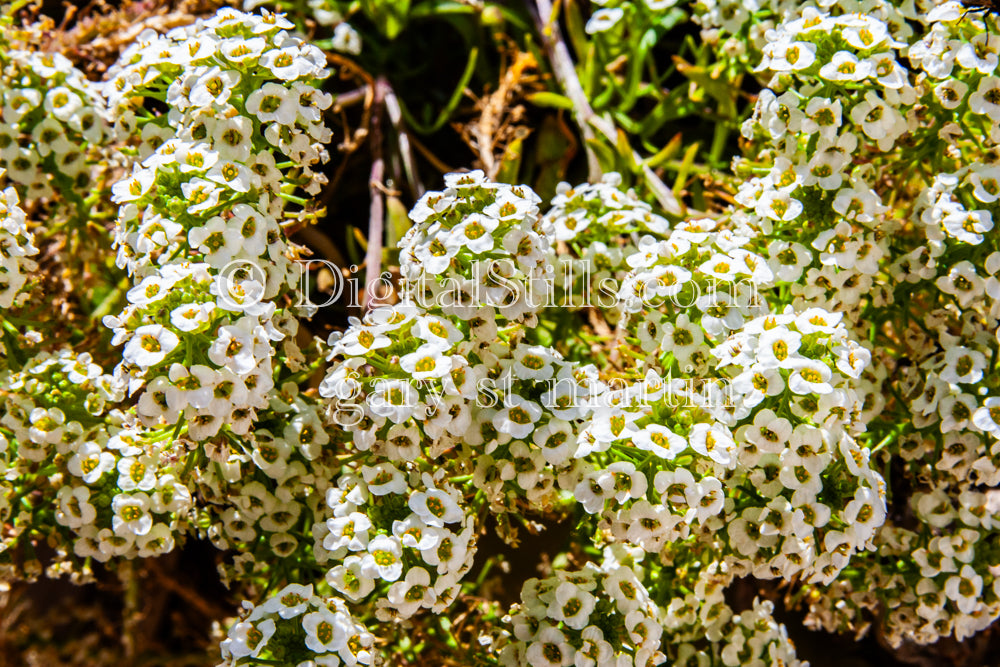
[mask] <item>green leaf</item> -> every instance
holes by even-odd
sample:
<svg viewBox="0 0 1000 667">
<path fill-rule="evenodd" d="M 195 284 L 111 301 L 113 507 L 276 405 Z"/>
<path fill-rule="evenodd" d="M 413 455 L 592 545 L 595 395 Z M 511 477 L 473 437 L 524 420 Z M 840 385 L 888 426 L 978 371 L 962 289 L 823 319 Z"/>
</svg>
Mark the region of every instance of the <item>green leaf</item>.
<svg viewBox="0 0 1000 667">
<path fill-rule="evenodd" d="M 628 172 L 633 173 L 637 170 L 637 166 L 634 153 L 630 144 L 628 134 L 623 130 L 619 128 L 618 130 L 616 146 L 620 159 L 627 168 Z"/>
<path fill-rule="evenodd" d="M 682 144 L 682 133 L 677 133 L 672 138 L 663 148 L 654 155 L 646 159 L 645 164 L 651 168 L 656 169 L 666 162 L 674 158 L 680 149 Z"/>
<path fill-rule="evenodd" d="M 408 216 L 408 209 L 399 198 L 389 195 L 386 199 L 386 214 L 388 222 L 386 233 L 387 233 L 386 247 L 391 248 L 395 248 L 398 240 L 402 238 L 411 226 L 411 222 Z"/>
<path fill-rule="evenodd" d="M 736 118 L 736 97 L 739 93 L 741 80 L 730 81 L 725 75 L 725 64 L 721 62 L 710 68 L 693 65 L 674 55 L 678 71 L 699 88 L 718 102 L 720 115 L 726 118 Z M 692 95 L 692 100 L 696 96 Z"/>
<path fill-rule="evenodd" d="M 542 107 L 564 109 L 569 110 L 573 110 L 573 104 L 569 98 L 560 94 L 548 92 L 538 92 L 529 94 L 524 97 L 535 106 Z"/>
<path fill-rule="evenodd" d="M 673 193 L 675 197 L 679 197 L 684 187 L 698 151 L 700 147 L 700 142 L 694 142 L 685 151 L 681 166 L 678 172 L 673 189 Z"/>
<path fill-rule="evenodd" d="M 545 200 L 555 195 L 555 189 L 559 182 L 565 179 L 568 156 L 573 144 L 564 125 L 553 115 L 548 115 L 543 121 L 541 126 L 536 135 L 536 145 L 534 161 L 538 168 L 538 172 L 533 182 L 536 192 Z"/>
<path fill-rule="evenodd" d="M 603 172 L 617 171 L 616 157 L 616 153 L 602 141 L 595 139 L 589 139 L 585 142 L 594 151 Z"/>
<path fill-rule="evenodd" d="M 585 32 L 585 26 L 577 0 L 564 0 L 565 22 L 566 29 L 572 46 L 578 58 L 581 55 L 586 54 L 590 41 Z"/>
<path fill-rule="evenodd" d="M 658 27 L 664 32 L 668 31 L 677 25 L 687 20 L 687 13 L 682 9 L 678 7 L 674 7 L 668 12 L 662 15 L 657 22 Z"/>
<path fill-rule="evenodd" d="M 502 157 L 496 180 L 503 183 L 517 184 L 523 156 L 523 138 L 516 138 L 508 144 Z"/>
</svg>

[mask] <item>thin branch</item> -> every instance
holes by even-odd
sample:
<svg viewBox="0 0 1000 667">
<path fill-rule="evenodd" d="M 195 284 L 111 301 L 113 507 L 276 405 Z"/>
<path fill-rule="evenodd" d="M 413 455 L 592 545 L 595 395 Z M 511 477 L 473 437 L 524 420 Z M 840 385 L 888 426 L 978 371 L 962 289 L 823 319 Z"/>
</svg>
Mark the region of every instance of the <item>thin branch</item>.
<svg viewBox="0 0 1000 667">
<path fill-rule="evenodd" d="M 403 122 L 400 104 L 391 87 L 386 81 L 386 88 L 384 97 L 385 109 L 396 134 L 403 167 L 415 199 L 419 199 L 423 195 L 425 190 L 419 176 L 416 163 L 411 146 L 410 137 Z"/>
<path fill-rule="evenodd" d="M 367 88 L 359 88 L 336 96 L 333 105 L 333 111 L 338 112 L 342 109 L 364 101 L 369 97 L 369 92 Z"/>
<path fill-rule="evenodd" d="M 597 157 L 592 148 L 586 141 L 597 138 L 590 120 L 596 116 L 588 101 L 578 77 L 571 55 L 557 28 L 552 26 L 553 8 L 551 0 L 535 0 L 535 12 L 529 7 L 553 70 L 553 74 L 573 106 L 577 122 L 584 137 L 590 180 L 594 182 L 600 179 L 602 172 Z"/>
</svg>

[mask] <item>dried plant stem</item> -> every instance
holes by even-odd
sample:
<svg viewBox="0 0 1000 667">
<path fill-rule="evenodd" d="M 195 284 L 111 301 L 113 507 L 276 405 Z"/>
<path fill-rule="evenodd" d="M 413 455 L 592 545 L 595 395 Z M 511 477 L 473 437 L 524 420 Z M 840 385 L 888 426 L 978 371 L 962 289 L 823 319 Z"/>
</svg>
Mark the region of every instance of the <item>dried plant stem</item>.
<svg viewBox="0 0 1000 667">
<path fill-rule="evenodd" d="M 577 122 L 583 135 L 588 164 L 589 178 L 593 182 L 600 179 L 602 171 L 596 155 L 587 141 L 596 139 L 592 120 L 596 115 L 589 103 L 576 73 L 575 66 L 567 46 L 558 31 L 554 29 L 549 19 L 553 14 L 553 7 L 550 0 L 535 0 L 536 11 L 531 11 L 553 70 L 553 74 L 566 95 L 572 103 Z"/>
</svg>

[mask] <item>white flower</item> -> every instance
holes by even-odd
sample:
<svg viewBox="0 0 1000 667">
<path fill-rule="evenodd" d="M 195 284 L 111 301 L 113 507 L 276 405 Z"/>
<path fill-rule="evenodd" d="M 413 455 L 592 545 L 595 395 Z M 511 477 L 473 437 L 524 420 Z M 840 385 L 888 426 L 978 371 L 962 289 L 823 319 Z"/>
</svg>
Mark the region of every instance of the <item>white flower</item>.
<svg viewBox="0 0 1000 667">
<path fill-rule="evenodd" d="M 726 426 L 720 423 L 707 424 L 701 423 L 694 425 L 688 437 L 692 449 L 698 453 L 711 459 L 717 463 L 728 468 L 735 466 L 735 444 Z"/>
<path fill-rule="evenodd" d="M 373 466 L 363 466 L 361 470 L 362 477 L 368 485 L 368 491 L 376 496 L 389 495 L 399 495 L 404 493 L 407 487 L 406 480 L 402 472 L 390 463 L 381 462 Z M 337 509 L 334 504 L 332 508 Z"/>
<path fill-rule="evenodd" d="M 544 348 L 540 346 L 520 346 L 514 353 L 514 361 L 512 368 L 515 377 L 521 380 L 530 380 L 538 382 L 548 380 L 553 376 L 552 355 Z"/>
<path fill-rule="evenodd" d="M 164 523 L 154 523 L 152 528 L 144 535 L 140 535 L 135 538 L 135 542 L 136 550 L 140 558 L 155 558 L 174 549 L 174 536 L 170 531 L 170 527 Z"/>
<path fill-rule="evenodd" d="M 745 406 L 750 407 L 756 406 L 767 397 L 780 395 L 785 390 L 785 383 L 776 365 L 769 368 L 761 365 L 756 365 L 733 378 L 731 387 Z"/>
<path fill-rule="evenodd" d="M 294 618 L 304 613 L 309 606 L 310 601 L 313 597 L 313 585 L 289 584 L 259 607 L 265 613 L 277 613 L 281 618 L 286 619 Z"/>
<path fill-rule="evenodd" d="M 990 231 L 994 226 L 991 214 L 988 210 L 967 211 L 962 208 L 946 214 L 941 223 L 949 235 L 963 242 L 976 246 L 984 241 L 984 232 Z"/>
<path fill-rule="evenodd" d="M 71 474 L 81 477 L 86 484 L 94 484 L 106 472 L 110 471 L 115 465 L 115 458 L 113 454 L 102 449 L 96 442 L 88 441 L 81 444 L 67 463 L 67 467 Z"/>
<path fill-rule="evenodd" d="M 45 110 L 58 119 L 65 122 L 70 120 L 83 106 L 83 102 L 78 95 L 68 88 L 64 86 L 60 86 L 49 90 L 45 97 L 43 104 Z"/>
<path fill-rule="evenodd" d="M 256 368 L 259 360 L 268 358 L 270 354 L 270 347 L 261 335 L 263 328 L 256 324 L 255 318 L 243 317 L 234 325 L 227 325 L 219 328 L 218 336 L 208 349 L 208 357 L 215 364 L 228 368 L 237 375 L 244 375 Z"/>
<path fill-rule="evenodd" d="M 762 369 L 785 368 L 791 368 L 795 365 L 799 348 L 801 344 L 801 334 L 779 326 L 767 330 L 758 337 L 758 349 L 757 354 L 758 364 Z"/>
<path fill-rule="evenodd" d="M 201 303 L 192 303 L 181 305 L 170 312 L 170 320 L 173 327 L 184 332 L 192 332 L 200 329 L 206 324 L 210 322 L 216 306 L 214 302 L 205 302 Z"/>
<path fill-rule="evenodd" d="M 259 89 L 254 91 L 247 97 L 246 108 L 248 112 L 255 115 L 262 123 L 275 122 L 287 126 L 294 125 L 298 110 L 298 104 L 288 89 L 278 83 L 268 82 Z"/>
<path fill-rule="evenodd" d="M 948 598 L 955 602 L 958 610 L 969 615 L 978 607 L 983 585 L 983 580 L 969 564 L 965 564 L 959 573 L 948 578 L 945 583 L 944 591 Z"/>
<path fill-rule="evenodd" d="M 246 64 L 250 61 L 258 58 L 267 46 L 267 41 L 263 38 L 259 37 L 255 37 L 247 39 L 242 37 L 233 37 L 223 41 L 218 48 L 219 52 L 230 61 L 239 64 Z"/>
<path fill-rule="evenodd" d="M 404 618 L 411 616 L 422 607 L 432 607 L 436 600 L 434 588 L 431 584 L 430 576 L 427 570 L 421 567 L 414 567 L 408 571 L 403 581 L 398 581 L 390 586 L 387 595 L 388 600 L 392 603 Z"/>
<path fill-rule="evenodd" d="M 757 214 L 778 221 L 788 221 L 793 220 L 799 216 L 803 210 L 803 206 L 801 202 L 793 198 L 786 192 L 782 190 L 767 190 L 759 197 L 755 210 Z"/>
<path fill-rule="evenodd" d="M 291 81 L 302 75 L 308 75 L 314 70 L 314 66 L 307 60 L 301 57 L 299 48 L 295 46 L 285 48 L 268 50 L 261 55 L 260 64 L 269 70 L 276 77 L 283 80 Z"/>
<path fill-rule="evenodd" d="M 153 520 L 149 512 L 149 498 L 146 493 L 139 492 L 129 495 L 122 493 L 116 495 L 112 501 L 112 509 L 114 513 L 112 520 L 112 527 L 117 533 L 121 528 L 137 536 L 145 535 L 151 531 Z"/>
<path fill-rule="evenodd" d="M 454 523 L 462 520 L 465 515 L 454 496 L 442 490 L 431 487 L 425 492 L 421 491 L 413 492 L 408 501 L 408 506 L 425 523 L 430 526 L 442 527 L 447 523 Z"/>
<path fill-rule="evenodd" d="M 940 377 L 947 382 L 951 383 L 976 384 L 983 378 L 983 372 L 987 364 L 987 360 L 981 352 L 962 346 L 957 346 L 948 349 L 945 353 L 945 368 L 940 371 Z"/>
<path fill-rule="evenodd" d="M 206 262 L 214 268 L 221 268 L 228 264 L 239 250 L 242 239 L 239 229 L 234 225 L 229 224 L 218 215 L 209 220 L 205 225 L 191 228 L 188 234 L 188 241 L 191 246 L 204 254 Z"/>
<path fill-rule="evenodd" d="M 811 66 L 816 61 L 816 47 L 812 43 L 801 41 L 792 41 L 786 37 L 778 41 L 770 43 L 764 50 L 765 58 L 762 64 L 767 63 L 767 68 L 776 72 L 783 72 L 803 70 Z"/>
<path fill-rule="evenodd" d="M 548 626 L 541 630 L 527 648 L 526 655 L 526 663 L 536 667 L 566 667 L 574 661 L 575 650 L 566 637 L 558 628 Z"/>
<path fill-rule="evenodd" d="M 988 165 L 974 164 L 970 166 L 969 181 L 973 186 L 973 196 L 979 201 L 985 203 L 994 203 L 1000 196 L 1000 166 L 996 165 Z"/>
<path fill-rule="evenodd" d="M 892 147 L 896 137 L 903 133 L 907 127 L 906 122 L 896 108 L 887 104 L 873 91 L 869 90 L 865 93 L 865 98 L 851 109 L 850 114 L 852 120 L 860 126 L 865 135 L 877 142 L 880 150 L 886 151 Z"/>
<path fill-rule="evenodd" d="M 22 117 L 34 109 L 38 107 L 42 100 L 42 94 L 33 88 L 9 88 L 4 90 L 3 99 L 4 101 L 3 114 L 4 121 L 13 125 L 18 123 Z"/>
<path fill-rule="evenodd" d="M 721 481 L 711 476 L 701 479 L 698 483 L 696 489 L 698 497 L 697 503 L 689 503 L 694 508 L 694 518 L 701 523 L 705 523 L 710 517 L 720 514 L 723 510 L 726 498 Z"/>
<path fill-rule="evenodd" d="M 160 325 L 155 324 L 138 327 L 123 350 L 123 359 L 142 368 L 147 368 L 161 362 L 179 343 L 179 339 L 177 335 Z"/>
<path fill-rule="evenodd" d="M 987 76 L 982 78 L 976 91 L 970 95 L 968 102 L 970 110 L 975 113 L 987 115 L 991 120 L 1000 120 L 1000 78 L 993 76 Z"/>
<path fill-rule="evenodd" d="M 778 281 L 787 282 L 796 282 L 802 274 L 804 268 L 812 262 L 812 254 L 804 245 L 794 242 L 775 240 L 768 247 L 769 263 Z"/>
<path fill-rule="evenodd" d="M 566 581 L 559 585 L 555 592 L 555 598 L 549 606 L 547 613 L 548 617 L 558 622 L 563 622 L 569 627 L 580 631 L 589 624 L 590 613 L 594 610 L 596 603 L 596 598 L 591 594 L 581 589 L 574 583 Z"/>
<path fill-rule="evenodd" d="M 362 557 L 355 555 L 350 555 L 342 563 L 329 570 L 326 576 L 326 581 L 334 588 L 350 600 L 358 601 L 368 595 L 374 588 L 375 580 L 362 572 Z"/>
<path fill-rule="evenodd" d="M 441 350 L 447 350 L 464 338 L 462 332 L 457 329 L 449 320 L 431 315 L 423 315 L 418 317 L 412 332 L 418 337 L 428 342 L 438 344 Z"/>
<path fill-rule="evenodd" d="M 832 100 L 828 98 L 814 97 L 809 100 L 805 109 L 805 115 L 802 121 L 801 131 L 808 134 L 819 132 L 821 137 L 832 140 L 836 137 L 837 131 L 842 123 L 842 108 L 840 99 Z"/>
<path fill-rule="evenodd" d="M 233 658 L 256 657 L 266 646 L 268 641 L 275 631 L 275 623 L 273 619 L 257 620 L 253 621 L 247 620 L 237 623 L 230 629 L 227 639 L 222 642 L 223 654 L 227 651 Z"/>
<path fill-rule="evenodd" d="M 601 8 L 595 12 L 588 21 L 585 27 L 585 31 L 589 34 L 596 34 L 610 30 L 616 26 L 621 21 L 624 16 L 624 10 L 620 8 Z"/>
<path fill-rule="evenodd" d="M 963 41 L 958 44 L 957 52 L 955 58 L 959 65 L 966 69 L 974 69 L 983 74 L 990 74 L 996 69 L 998 62 L 998 51 L 1000 51 L 1000 36 L 984 33 L 979 33 L 967 41 Z"/>
<path fill-rule="evenodd" d="M 614 496 L 615 475 L 606 471 L 597 471 L 589 475 L 576 485 L 573 494 L 577 502 L 579 502 L 588 513 L 595 514 L 601 511 L 606 500 Z"/>
<path fill-rule="evenodd" d="M 370 541 L 368 547 L 368 552 L 363 556 L 362 571 L 365 576 L 382 579 L 388 582 L 392 582 L 398 580 L 402 572 L 403 567 L 401 546 L 398 538 L 383 535 L 379 535 Z"/>
<path fill-rule="evenodd" d="M 516 394 L 506 394 L 504 398 L 504 408 L 498 411 L 492 418 L 492 424 L 499 432 L 508 434 L 512 437 L 518 439 L 526 438 L 535 428 L 536 424 L 542 413 L 542 408 L 536 403 Z"/>
<path fill-rule="evenodd" d="M 886 24 L 875 18 L 859 14 L 851 18 L 847 24 L 842 29 L 842 36 L 850 45 L 859 50 L 870 50 L 876 47 L 889 37 L 888 30 Z"/>
<path fill-rule="evenodd" d="M 373 351 L 387 347 L 391 345 L 391 339 L 375 327 L 369 327 L 362 325 L 351 326 L 332 346 L 331 354 L 343 354 L 351 356 L 361 356 Z"/>
<path fill-rule="evenodd" d="M 838 82 L 842 81 L 857 82 L 862 81 L 872 73 L 872 64 L 865 60 L 860 60 L 853 54 L 847 51 L 837 51 L 829 62 L 821 67 L 819 71 L 819 76 L 830 81 Z"/>
<path fill-rule="evenodd" d="M 978 276 L 974 265 L 969 260 L 962 260 L 951 267 L 947 275 L 938 276 L 935 283 L 942 292 L 955 296 L 963 309 L 968 307 L 973 300 L 979 298 L 983 292 L 984 280 Z"/>
<path fill-rule="evenodd" d="M 832 376 L 832 371 L 824 362 L 807 359 L 799 359 L 794 363 L 792 372 L 788 379 L 788 386 L 795 394 L 807 394 L 811 393 L 828 394 L 834 390 L 829 383 Z"/>
<path fill-rule="evenodd" d="M 155 171 L 151 169 L 142 169 L 137 167 L 129 177 L 112 185 L 112 200 L 114 203 L 121 204 L 139 199 L 149 190 L 153 183 L 155 178 Z"/>
<path fill-rule="evenodd" d="M 395 423 L 404 422 L 412 416 L 423 410 L 423 405 L 419 400 L 419 394 L 409 381 L 401 380 L 383 380 L 378 381 L 368 397 L 367 404 L 372 413 L 386 418 Z"/>
<path fill-rule="evenodd" d="M 333 612 L 325 606 L 320 606 L 318 610 L 304 615 L 302 619 L 302 628 L 306 631 L 305 645 L 311 650 L 319 654 L 330 652 L 336 652 L 346 647 L 349 637 L 349 633 L 353 634 L 354 628 L 348 621 L 345 614 Z"/>
<path fill-rule="evenodd" d="M 667 321 L 663 326 L 663 337 L 660 343 L 661 349 L 665 352 L 671 352 L 683 367 L 688 361 L 692 353 L 704 343 L 704 332 L 699 324 L 692 322 L 687 314 L 680 314 L 673 323 Z"/>
<path fill-rule="evenodd" d="M 952 110 L 958 107 L 965 98 L 968 91 L 968 84 L 956 79 L 948 79 L 934 87 L 934 96 L 945 109 Z"/>
<path fill-rule="evenodd" d="M 242 163 L 231 161 L 219 161 L 205 174 L 205 178 L 230 188 L 238 192 L 248 192 L 250 188 L 251 178 L 252 172 Z"/>
<path fill-rule="evenodd" d="M 687 442 L 683 437 L 678 435 L 665 426 L 650 423 L 632 436 L 633 442 L 636 447 L 653 453 L 661 458 L 669 460 L 673 459 L 687 448 Z"/>
<path fill-rule="evenodd" d="M 984 400 L 982 405 L 975 412 L 973 418 L 973 422 L 976 427 L 986 432 L 992 433 L 995 437 L 1000 436 L 1000 397 L 993 396 Z"/>
<path fill-rule="evenodd" d="M 452 368 L 452 357 L 442 354 L 440 343 L 435 342 L 429 342 L 422 345 L 412 353 L 400 357 L 399 364 L 401 368 L 412 376 L 415 380 L 436 379 L 449 374 Z"/>
<path fill-rule="evenodd" d="M 57 494 L 58 506 L 55 516 L 57 522 L 70 528 L 76 529 L 93 524 L 97 516 L 97 512 L 94 506 L 89 502 L 90 496 L 90 489 L 85 486 L 74 487 L 68 486 L 62 486 Z"/>
<path fill-rule="evenodd" d="M 331 48 L 346 53 L 353 55 L 360 55 L 362 47 L 362 41 L 360 36 L 352 26 L 345 22 L 340 22 L 334 29 L 334 33 L 331 40 Z"/>
<path fill-rule="evenodd" d="M 614 650 L 610 643 L 604 640 L 603 632 L 597 627 L 592 625 L 585 628 L 581 634 L 583 644 L 576 652 L 573 663 L 578 667 L 598 667 L 602 665 L 609 664 L 613 661 Z M 626 570 L 622 569 L 616 570 L 615 574 Z"/>
</svg>

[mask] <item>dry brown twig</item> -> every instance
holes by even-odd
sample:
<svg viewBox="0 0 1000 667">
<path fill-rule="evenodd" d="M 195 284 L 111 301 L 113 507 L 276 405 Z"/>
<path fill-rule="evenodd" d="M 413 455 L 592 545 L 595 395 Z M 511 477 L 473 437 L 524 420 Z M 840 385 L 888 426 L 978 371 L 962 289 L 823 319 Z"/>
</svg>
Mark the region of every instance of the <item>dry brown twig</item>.
<svg viewBox="0 0 1000 667">
<path fill-rule="evenodd" d="M 512 61 L 503 71 L 497 90 L 477 99 L 471 92 L 466 91 L 467 95 L 476 101 L 477 118 L 474 122 L 452 124 L 462 138 L 478 156 L 478 164 L 490 178 L 495 178 L 500 169 L 506 148 L 512 141 L 527 137 L 531 130 L 522 124 L 525 111 L 524 106 L 517 103 L 529 89 L 540 90 L 540 78 L 536 75 L 538 64 L 532 53 L 522 52 L 514 47 Z"/>
</svg>

